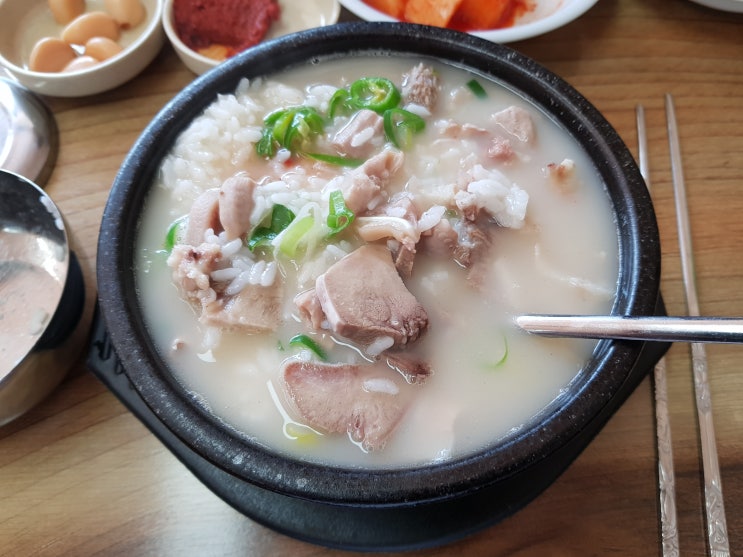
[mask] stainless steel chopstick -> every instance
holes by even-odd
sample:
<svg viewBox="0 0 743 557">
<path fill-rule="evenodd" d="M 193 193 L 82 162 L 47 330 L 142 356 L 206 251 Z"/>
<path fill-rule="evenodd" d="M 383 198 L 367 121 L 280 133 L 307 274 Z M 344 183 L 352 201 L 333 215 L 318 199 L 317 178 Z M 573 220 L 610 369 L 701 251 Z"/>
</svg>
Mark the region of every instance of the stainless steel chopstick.
<svg viewBox="0 0 743 557">
<path fill-rule="evenodd" d="M 691 351 L 696 403 L 700 432 L 705 490 L 705 513 L 709 554 L 714 557 L 729 557 L 730 553 L 720 473 L 711 405 L 711 395 L 708 383 L 706 353 L 704 345 L 700 343 L 691 343 Z M 674 190 L 683 279 L 689 316 L 699 316 L 699 309 L 696 288 L 689 221 L 678 131 L 673 98 L 671 94 L 666 94 L 665 101 L 668 134 Z"/>
<path fill-rule="evenodd" d="M 661 547 L 663 557 L 679 557 L 680 553 L 676 502 L 675 481 L 675 472 L 673 456 L 671 427 L 668 406 L 666 371 L 666 359 L 663 355 L 654 367 L 653 378 L 655 409 L 656 433 L 656 440 L 658 456 L 658 469 L 659 503 L 661 523 Z M 644 110 L 644 106 L 638 105 L 636 111 L 636 117 L 640 171 L 650 191 L 651 185 L 649 167 L 649 157 Z"/>
<path fill-rule="evenodd" d="M 515 317 L 515 324 L 528 332 L 545 336 L 601 339 L 605 338 L 670 342 L 743 343 L 743 318 L 692 317 L 597 315 L 567 315 L 528 314 Z"/>
</svg>

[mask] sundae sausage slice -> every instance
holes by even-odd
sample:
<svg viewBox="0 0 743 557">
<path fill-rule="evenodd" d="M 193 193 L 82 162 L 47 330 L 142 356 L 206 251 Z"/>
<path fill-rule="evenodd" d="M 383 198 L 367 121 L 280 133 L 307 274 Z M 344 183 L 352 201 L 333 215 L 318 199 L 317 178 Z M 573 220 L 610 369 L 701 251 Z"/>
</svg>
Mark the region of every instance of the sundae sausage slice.
<svg viewBox="0 0 743 557">
<path fill-rule="evenodd" d="M 383 363 L 370 365 L 328 364 L 295 360 L 290 360 L 283 366 L 283 376 L 289 396 L 302 418 L 312 428 L 329 433 L 348 433 L 354 441 L 360 443 L 364 450 L 371 451 L 382 449 L 404 415 L 410 403 L 413 387 L 406 384 L 399 374 L 394 373 Z"/>
</svg>

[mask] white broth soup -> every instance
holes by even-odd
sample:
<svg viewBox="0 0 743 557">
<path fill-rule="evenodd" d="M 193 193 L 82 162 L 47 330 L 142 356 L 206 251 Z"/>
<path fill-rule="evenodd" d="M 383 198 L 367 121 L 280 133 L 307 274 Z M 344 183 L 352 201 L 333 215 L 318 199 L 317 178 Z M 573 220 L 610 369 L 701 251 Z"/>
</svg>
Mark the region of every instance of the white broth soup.
<svg viewBox="0 0 743 557">
<path fill-rule="evenodd" d="M 595 346 L 594 341 L 538 338 L 518 330 L 511 319 L 521 313 L 607 313 L 612 307 L 618 276 L 617 230 L 609 196 L 596 170 L 575 140 L 543 113 L 508 88 L 460 69 L 427 60 L 371 57 L 324 62 L 251 82 L 243 79 L 234 94 L 219 96 L 180 136 L 165 160 L 142 213 L 136 257 L 137 287 L 149 331 L 165 363 L 194 398 L 235 430 L 277 451 L 310 461 L 360 467 L 405 466 L 448 459 L 475 451 L 520 428 L 561 393 L 580 370 Z"/>
</svg>

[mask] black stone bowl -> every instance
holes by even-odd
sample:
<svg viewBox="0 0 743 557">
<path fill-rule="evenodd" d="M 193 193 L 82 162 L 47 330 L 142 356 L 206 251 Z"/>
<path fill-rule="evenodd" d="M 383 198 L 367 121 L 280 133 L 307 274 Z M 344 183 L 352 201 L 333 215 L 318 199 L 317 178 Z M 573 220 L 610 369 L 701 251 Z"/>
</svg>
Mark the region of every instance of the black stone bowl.
<svg viewBox="0 0 743 557">
<path fill-rule="evenodd" d="M 402 550 L 442 544 L 487 526 L 515 512 L 549 486 L 593 438 L 660 357 L 667 346 L 633 341 L 602 341 L 566 393 L 516 433 L 479 452 L 438 464 L 387 470 L 340 469 L 287 458 L 228 429 L 189 397 L 160 358 L 146 330 L 136 292 L 133 265 L 138 218 L 161 161 L 179 134 L 219 93 L 233 92 L 241 78 L 268 75 L 288 67 L 362 53 L 433 57 L 503 81 L 551 116 L 582 144 L 605 182 L 615 210 L 619 245 L 619 289 L 612 312 L 624 315 L 647 315 L 659 312 L 660 247 L 657 227 L 650 197 L 631 154 L 616 132 L 591 104 L 562 79 L 512 49 L 457 32 L 404 24 L 382 23 L 351 23 L 306 31 L 262 44 L 240 55 L 199 78 L 177 95 L 146 128 L 123 163 L 113 186 L 102 221 L 98 250 L 99 307 L 112 347 L 121 360 L 116 364 L 134 390 L 122 385 L 122 375 L 98 370 L 100 375 L 203 482 L 246 515 L 281 532 L 319 544 L 357 550 Z"/>
</svg>

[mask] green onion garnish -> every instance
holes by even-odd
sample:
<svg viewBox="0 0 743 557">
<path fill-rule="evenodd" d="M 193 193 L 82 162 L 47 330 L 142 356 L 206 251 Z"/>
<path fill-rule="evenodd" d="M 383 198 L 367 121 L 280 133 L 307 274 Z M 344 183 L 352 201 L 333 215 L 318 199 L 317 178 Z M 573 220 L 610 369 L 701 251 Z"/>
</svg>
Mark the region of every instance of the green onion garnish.
<svg viewBox="0 0 743 557">
<path fill-rule="evenodd" d="M 300 334 L 291 338 L 289 342 L 289 346 L 299 346 L 310 350 L 319 358 L 324 361 L 327 361 L 327 356 L 324 350 L 312 339 L 308 335 Z"/>
<path fill-rule="evenodd" d="M 311 230 L 314 224 L 314 218 L 310 215 L 294 221 L 285 231 L 280 241 L 279 248 L 280 252 L 289 257 L 295 257 L 298 247 L 307 233 Z"/>
<path fill-rule="evenodd" d="M 501 357 L 497 361 L 493 363 L 489 363 L 487 367 L 491 370 L 498 368 L 504 364 L 508 358 L 509 350 L 507 339 L 506 335 L 502 335 L 503 345 L 503 353 Z"/>
<path fill-rule="evenodd" d="M 476 97 L 482 99 L 488 97 L 487 93 L 481 84 L 475 79 L 471 79 L 466 85 L 475 96 Z"/>
<path fill-rule="evenodd" d="M 341 156 L 319 153 L 306 153 L 306 156 L 325 163 L 337 166 L 356 167 L 361 165 L 364 161 L 360 159 L 352 158 Z"/>
<path fill-rule="evenodd" d="M 175 245 L 180 241 L 185 231 L 185 227 L 187 223 L 188 215 L 183 215 L 171 223 L 166 234 L 164 245 L 165 250 L 170 253 Z"/>
<path fill-rule="evenodd" d="M 267 226 L 260 226 L 255 228 L 249 237 L 247 245 L 250 250 L 254 251 L 256 247 L 267 245 L 294 220 L 295 216 L 291 210 L 280 204 L 276 204 L 272 207 L 270 222 Z"/>
<path fill-rule="evenodd" d="M 330 193 L 329 204 L 329 213 L 327 219 L 327 224 L 330 230 L 328 236 L 333 236 L 339 233 L 351 224 L 355 218 L 355 214 L 346 205 L 341 190 L 336 190 Z"/>
</svg>

